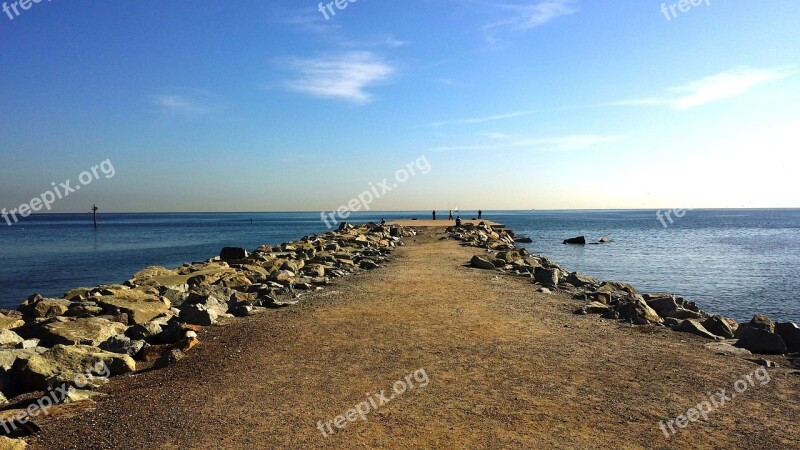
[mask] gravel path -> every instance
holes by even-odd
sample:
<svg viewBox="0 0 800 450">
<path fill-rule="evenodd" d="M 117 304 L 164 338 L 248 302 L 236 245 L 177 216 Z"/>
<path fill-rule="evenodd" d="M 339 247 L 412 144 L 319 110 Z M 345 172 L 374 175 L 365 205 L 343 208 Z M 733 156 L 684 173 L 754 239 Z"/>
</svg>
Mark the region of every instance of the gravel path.
<svg viewBox="0 0 800 450">
<path fill-rule="evenodd" d="M 78 410 L 41 420 L 43 434 L 29 441 L 33 448 L 122 449 L 141 448 L 207 449 L 315 448 L 711 448 L 797 449 L 800 376 L 774 373 L 767 385 L 756 385 L 709 415 L 709 421 L 692 423 L 667 440 L 657 422 L 674 418 L 723 388 L 732 393 L 734 382 L 758 367 L 737 357 L 721 356 L 703 348 L 703 339 L 660 329 L 634 330 L 594 316 L 572 316 L 579 303 L 563 296 L 539 294 L 528 281 L 463 266 L 478 250 L 440 239 L 442 230 L 431 230 L 427 234 L 408 239 L 387 267 L 345 279 L 308 297 L 297 306 L 211 328 L 188 358 L 166 369 L 114 379 L 104 390 L 111 396 L 98 401 L 91 410 Z M 360 416 L 325 438 L 316 424 L 332 420 L 371 398 L 375 405 L 362 421 Z M 394 383 L 402 380 L 408 390 L 382 406 L 378 392 L 390 397 Z"/>
</svg>

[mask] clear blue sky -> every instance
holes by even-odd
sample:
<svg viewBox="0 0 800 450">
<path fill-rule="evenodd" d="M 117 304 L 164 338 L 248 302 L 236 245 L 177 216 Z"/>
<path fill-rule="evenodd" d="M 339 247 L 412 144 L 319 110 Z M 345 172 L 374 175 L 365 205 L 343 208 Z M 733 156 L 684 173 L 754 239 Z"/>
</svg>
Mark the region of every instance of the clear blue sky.
<svg viewBox="0 0 800 450">
<path fill-rule="evenodd" d="M 800 1 L 710 0 L 683 12 L 659 1 L 594 1 L 360 0 L 326 20 L 315 1 L 267 1 L 209 2 L 44 0 L 18 12 L 0 13 L 0 208 L 14 208 L 58 184 L 107 159 L 114 163 L 115 177 L 99 179 L 52 205 L 55 212 L 84 211 L 96 202 L 107 211 L 246 211 L 334 209 L 423 155 L 431 165 L 429 174 L 415 176 L 373 203 L 374 209 L 497 209 L 699 207 L 798 207 L 800 130 Z"/>
</svg>

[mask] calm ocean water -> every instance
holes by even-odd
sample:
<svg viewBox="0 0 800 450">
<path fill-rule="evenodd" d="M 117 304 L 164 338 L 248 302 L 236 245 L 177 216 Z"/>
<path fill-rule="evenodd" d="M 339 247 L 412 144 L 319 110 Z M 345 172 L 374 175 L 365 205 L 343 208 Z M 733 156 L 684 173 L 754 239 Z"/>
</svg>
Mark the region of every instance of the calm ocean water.
<svg viewBox="0 0 800 450">
<path fill-rule="evenodd" d="M 564 267 L 609 280 L 630 282 L 643 291 L 675 292 L 696 301 L 706 310 L 744 320 L 761 311 L 774 319 L 800 322 L 799 300 L 794 295 L 800 291 L 800 210 L 693 210 L 665 229 L 652 211 L 508 211 L 487 213 L 486 218 L 503 223 L 518 233 L 530 236 L 535 243 L 525 246 L 532 252 L 546 255 Z M 147 265 L 177 266 L 185 262 L 206 259 L 217 254 L 222 246 L 241 246 L 253 249 L 263 244 L 275 244 L 326 231 L 318 213 L 228 213 L 224 214 L 102 214 L 98 231 L 92 229 L 88 214 L 60 214 L 33 216 L 14 226 L 0 226 L 0 307 L 14 308 L 26 297 L 34 292 L 49 296 L 59 296 L 72 287 L 122 282 Z M 392 213 L 354 214 L 354 221 L 418 217 L 427 218 L 429 213 L 414 212 Z M 608 235 L 614 242 L 606 245 L 566 246 L 560 243 L 566 238 L 585 234 L 592 241 Z"/>
</svg>

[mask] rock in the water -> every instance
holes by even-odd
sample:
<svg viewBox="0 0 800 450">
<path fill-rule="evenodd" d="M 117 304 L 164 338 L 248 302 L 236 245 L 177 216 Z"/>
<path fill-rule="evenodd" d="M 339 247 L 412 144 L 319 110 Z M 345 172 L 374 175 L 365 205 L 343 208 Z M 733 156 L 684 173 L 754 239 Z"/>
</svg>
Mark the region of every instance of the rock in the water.
<svg viewBox="0 0 800 450">
<path fill-rule="evenodd" d="M 608 237 L 602 237 L 598 242 L 602 244 L 603 243 L 607 243 L 611 242 L 611 239 Z"/>
<path fill-rule="evenodd" d="M 529 237 L 519 237 L 514 240 L 517 243 L 522 243 L 524 244 L 533 243 L 533 240 Z"/>
<path fill-rule="evenodd" d="M 13 348 L 23 343 L 24 339 L 14 332 L 10 330 L 6 329 L 0 329 L 0 348 Z"/>
<path fill-rule="evenodd" d="M 716 340 L 717 336 L 707 330 L 699 321 L 693 320 L 685 320 L 677 326 L 672 329 L 676 330 L 674 331 L 691 333 L 699 336 L 714 340 Z"/>
<path fill-rule="evenodd" d="M 586 245 L 586 241 L 585 236 L 579 236 L 581 237 L 570 238 L 563 241 L 564 245 L 565 244 Z"/>
<path fill-rule="evenodd" d="M 780 336 L 760 328 L 753 328 L 748 326 L 746 327 L 740 327 L 738 335 L 739 339 L 736 345 L 741 348 L 744 348 L 754 353 L 763 354 L 783 354 L 787 352 L 786 344 Z"/>
<path fill-rule="evenodd" d="M 781 336 L 787 347 L 789 353 L 800 353 L 800 329 L 795 323 L 779 323 L 775 325 L 775 333 Z"/>
<path fill-rule="evenodd" d="M 123 324 L 118 322 L 112 322 L 103 318 L 96 318 L 77 319 L 73 321 L 49 323 L 38 328 L 38 331 L 34 331 L 41 340 L 42 344 L 47 347 L 55 346 L 59 344 L 68 345 L 74 345 L 81 344 L 93 346 L 98 346 L 111 337 L 125 332 L 127 327 Z"/>
<path fill-rule="evenodd" d="M 134 360 L 129 356 L 104 351 L 96 347 L 79 345 L 75 346 L 58 345 L 43 353 L 32 356 L 23 370 L 22 382 L 31 390 L 44 390 L 51 387 L 67 384 L 83 383 L 87 373 L 96 375 L 86 386 L 95 387 L 107 381 L 106 376 L 114 376 L 132 372 L 136 369 Z M 82 388 L 85 386 L 76 386 Z"/>
<path fill-rule="evenodd" d="M 475 267 L 480 269 L 489 270 L 495 270 L 496 266 L 490 261 L 479 256 L 476 255 L 472 257 L 471 263 L 472 267 Z"/>
<path fill-rule="evenodd" d="M 735 335 L 735 330 L 731 327 L 729 321 L 718 315 L 715 315 L 702 322 L 703 327 L 710 332 L 717 336 L 720 336 L 727 339 L 732 339 Z"/>
<path fill-rule="evenodd" d="M 224 261 L 229 260 L 242 260 L 248 258 L 249 254 L 247 250 L 243 248 L 230 247 L 226 247 L 221 250 L 220 255 L 220 259 Z"/>
</svg>

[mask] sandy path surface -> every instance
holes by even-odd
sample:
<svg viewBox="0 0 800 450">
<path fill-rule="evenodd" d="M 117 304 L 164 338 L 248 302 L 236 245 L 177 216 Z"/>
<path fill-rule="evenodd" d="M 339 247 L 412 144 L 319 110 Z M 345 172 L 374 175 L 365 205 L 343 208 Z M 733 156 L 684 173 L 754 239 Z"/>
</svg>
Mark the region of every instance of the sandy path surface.
<svg viewBox="0 0 800 450">
<path fill-rule="evenodd" d="M 758 383 L 711 414 L 707 422 L 692 423 L 669 440 L 658 428 L 658 421 L 673 418 L 722 389 L 732 392 L 734 382 L 758 367 L 742 359 L 717 355 L 703 348 L 704 339 L 668 331 L 641 332 L 592 316 L 572 316 L 579 303 L 560 295 L 539 294 L 529 281 L 462 266 L 477 250 L 439 239 L 440 234 L 411 237 L 386 267 L 342 280 L 293 307 L 211 329 L 191 356 L 166 369 L 116 379 L 104 390 L 111 395 L 86 412 L 42 420 L 43 433 L 31 442 L 34 448 L 232 448 L 615 448 L 797 448 L 800 437 L 798 426 L 798 376 L 774 373 L 766 386 Z M 393 384 L 420 369 L 425 371 L 427 386 L 411 378 L 415 386 L 375 411 L 325 438 L 316 423 L 333 419 L 384 389 L 389 396 Z"/>
</svg>

